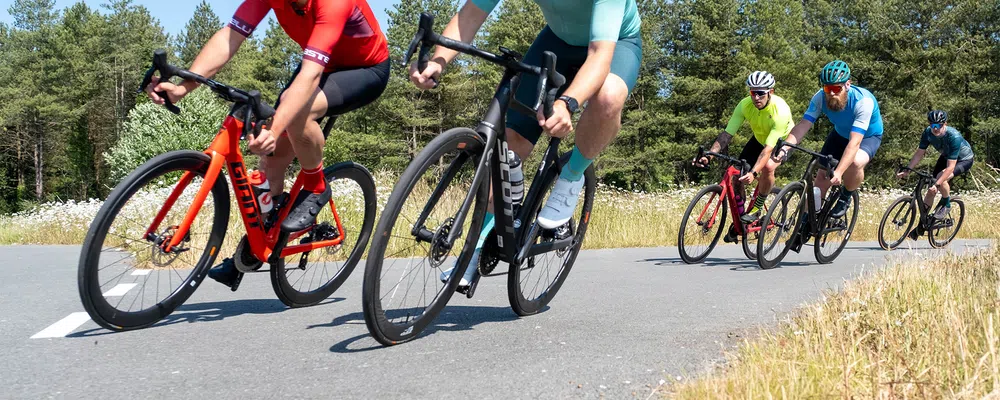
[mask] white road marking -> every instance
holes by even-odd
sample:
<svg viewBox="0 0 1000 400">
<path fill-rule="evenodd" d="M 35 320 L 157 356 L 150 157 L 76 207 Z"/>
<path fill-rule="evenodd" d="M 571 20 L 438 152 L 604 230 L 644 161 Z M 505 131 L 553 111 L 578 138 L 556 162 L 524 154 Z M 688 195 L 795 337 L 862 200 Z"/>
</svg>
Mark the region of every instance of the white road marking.
<svg viewBox="0 0 1000 400">
<path fill-rule="evenodd" d="M 144 276 L 150 274 L 152 270 L 150 269 L 137 269 L 130 275 L 137 276 Z"/>
<path fill-rule="evenodd" d="M 136 283 L 122 283 L 117 285 L 108 291 L 104 293 L 104 297 L 113 297 L 122 296 L 126 294 L 126 293 L 137 285 Z"/>
<path fill-rule="evenodd" d="M 87 312 L 76 312 L 71 314 L 41 331 L 31 337 L 31 339 L 48 338 L 59 338 L 64 337 L 86 322 L 91 321 Z"/>
</svg>

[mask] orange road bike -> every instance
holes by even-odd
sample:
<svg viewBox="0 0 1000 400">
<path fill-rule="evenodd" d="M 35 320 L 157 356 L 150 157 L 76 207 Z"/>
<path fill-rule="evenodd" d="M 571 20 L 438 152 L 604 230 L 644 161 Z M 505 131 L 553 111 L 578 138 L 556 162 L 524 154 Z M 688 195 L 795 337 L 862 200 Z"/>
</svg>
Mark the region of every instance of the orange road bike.
<svg viewBox="0 0 1000 400">
<path fill-rule="evenodd" d="M 115 331 L 147 327 L 167 317 L 193 294 L 220 253 L 231 254 L 240 273 L 260 271 L 266 259 L 275 295 L 287 306 L 296 307 L 315 305 L 330 296 L 348 277 L 362 256 L 374 224 L 376 202 L 375 183 L 368 169 L 356 163 L 344 162 L 326 168 L 323 173 L 335 196 L 310 227 L 298 232 L 281 232 L 280 227 L 301 187 L 301 171 L 287 195 L 277 196 L 269 213 L 263 216 L 244 164 L 239 140 L 259 133 L 262 126 L 276 111 L 260 99 L 260 92 L 240 90 L 168 64 L 164 50 L 155 51 L 152 65 L 139 88 L 145 88 L 156 71 L 164 81 L 174 76 L 203 84 L 233 106 L 208 149 L 203 152 L 188 150 L 173 151 L 154 157 L 133 171 L 112 191 L 95 218 L 84 241 L 78 269 L 78 286 L 83 305 L 93 320 L 101 326 Z M 222 169 L 226 168 L 246 234 L 239 240 L 225 240 L 230 218 L 230 195 Z M 181 110 L 168 101 L 166 107 L 177 115 Z M 327 133 L 333 120 L 327 122 Z"/>
</svg>

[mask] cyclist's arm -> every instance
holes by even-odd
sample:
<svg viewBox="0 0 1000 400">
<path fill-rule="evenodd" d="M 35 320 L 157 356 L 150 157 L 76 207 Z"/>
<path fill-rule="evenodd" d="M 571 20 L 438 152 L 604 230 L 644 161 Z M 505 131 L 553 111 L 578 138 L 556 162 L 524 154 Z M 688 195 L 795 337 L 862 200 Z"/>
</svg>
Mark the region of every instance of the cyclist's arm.
<svg viewBox="0 0 1000 400">
<path fill-rule="evenodd" d="M 803 118 L 799 123 L 794 126 L 788 136 L 785 140 L 791 144 L 797 144 L 801 142 L 806 133 L 810 130 L 814 123 L 805 118 Z"/>
<path fill-rule="evenodd" d="M 462 7 L 457 14 L 453 17 L 445 28 L 441 35 L 451 39 L 460 41 L 467 44 L 471 43 L 478 31 L 486 20 L 489 14 L 497 4 L 499 0 L 469 0 Z M 437 46 L 435 51 L 431 60 L 439 63 L 443 67 L 449 64 L 460 53 L 456 51 L 442 46 Z"/>
<path fill-rule="evenodd" d="M 304 50 L 300 72 L 286 90 L 280 105 L 276 111 L 270 130 L 277 133 L 284 132 L 290 122 L 300 113 L 307 112 L 306 108 L 313 102 L 318 92 L 319 83 L 336 45 L 343 33 L 344 27 L 354 8 L 353 2 L 315 2 L 316 11 L 316 17 L 310 37 Z"/>
<path fill-rule="evenodd" d="M 213 77 L 236 53 L 241 45 L 270 10 L 270 5 L 264 0 L 246 0 L 240 6 L 235 13 L 230 23 L 215 33 L 203 47 L 188 70 L 208 78 Z M 190 92 L 200 85 L 194 81 L 186 81 L 182 85 Z"/>
<path fill-rule="evenodd" d="M 939 186 L 949 181 L 953 173 L 957 163 L 957 159 L 948 159 L 946 163 L 946 168 L 940 173 L 935 185 Z"/>
<path fill-rule="evenodd" d="M 717 138 L 711 147 L 710 151 L 718 153 L 725 149 L 728 149 L 732 136 L 736 134 L 745 119 L 743 112 L 744 104 L 749 98 L 743 100 L 735 107 L 732 115 L 725 129 L 719 133 Z"/>
<path fill-rule="evenodd" d="M 926 151 L 926 148 L 918 148 L 913 155 L 908 165 L 908 168 L 913 169 L 918 165 L 925 155 Z"/>
<path fill-rule="evenodd" d="M 813 96 L 807 109 L 801 121 L 793 127 L 789 135 L 786 139 L 790 144 L 797 144 L 801 142 L 805 134 L 808 132 L 819 117 L 821 113 L 821 108 L 824 100 L 822 91 L 819 91 Z"/>
</svg>

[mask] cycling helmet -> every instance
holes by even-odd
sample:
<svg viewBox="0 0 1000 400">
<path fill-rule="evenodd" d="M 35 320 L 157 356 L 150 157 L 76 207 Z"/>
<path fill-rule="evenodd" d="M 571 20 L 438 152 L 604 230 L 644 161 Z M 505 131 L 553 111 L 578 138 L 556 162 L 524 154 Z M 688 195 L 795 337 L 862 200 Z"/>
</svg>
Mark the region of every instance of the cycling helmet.
<svg viewBox="0 0 1000 400">
<path fill-rule="evenodd" d="M 834 60 L 823 67 L 819 74 L 819 79 L 822 85 L 826 85 L 839 84 L 848 81 L 851 77 L 851 72 L 849 66 L 844 62 L 840 60 Z"/>
<path fill-rule="evenodd" d="M 756 71 L 749 75 L 746 81 L 746 85 L 751 88 L 764 88 L 773 89 L 775 85 L 775 80 L 773 76 L 769 73 L 765 71 Z"/>
<path fill-rule="evenodd" d="M 933 110 L 928 112 L 927 116 L 929 123 L 934 124 L 939 124 L 947 122 L 947 113 L 941 110 Z"/>
</svg>

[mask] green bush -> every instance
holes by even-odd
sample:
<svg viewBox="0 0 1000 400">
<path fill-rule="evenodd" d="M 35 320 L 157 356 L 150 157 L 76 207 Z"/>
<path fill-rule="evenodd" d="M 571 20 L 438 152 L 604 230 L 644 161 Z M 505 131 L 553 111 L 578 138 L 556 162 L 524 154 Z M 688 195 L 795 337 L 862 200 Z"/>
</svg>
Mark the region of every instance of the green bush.
<svg viewBox="0 0 1000 400">
<path fill-rule="evenodd" d="M 170 151 L 183 149 L 202 150 L 208 146 L 217 132 L 229 109 L 229 105 L 223 102 L 207 89 L 198 89 L 177 104 L 182 110 L 181 115 L 174 115 L 161 106 L 148 102 L 138 105 L 130 112 L 121 136 L 116 144 L 103 155 L 111 171 L 110 178 L 114 184 L 143 163 L 155 156 Z"/>
</svg>

